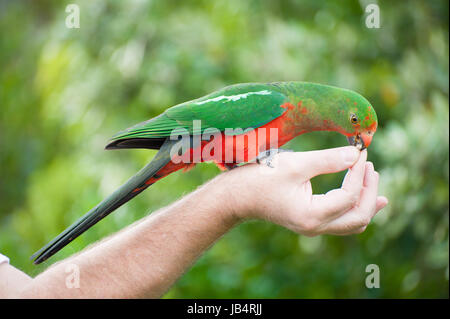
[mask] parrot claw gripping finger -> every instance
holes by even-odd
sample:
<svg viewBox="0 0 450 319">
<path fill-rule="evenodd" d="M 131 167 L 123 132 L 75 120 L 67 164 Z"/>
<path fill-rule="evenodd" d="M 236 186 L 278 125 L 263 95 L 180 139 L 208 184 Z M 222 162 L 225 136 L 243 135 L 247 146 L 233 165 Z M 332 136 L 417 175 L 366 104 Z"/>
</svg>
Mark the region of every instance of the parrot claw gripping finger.
<svg viewBox="0 0 450 319">
<path fill-rule="evenodd" d="M 237 165 L 235 164 L 224 164 L 225 169 L 228 170 L 228 171 L 233 169 L 237 167 Z"/>
<path fill-rule="evenodd" d="M 273 164 L 272 166 L 272 161 L 275 155 L 284 152 L 293 152 L 293 150 L 285 149 L 269 149 L 269 150 L 261 152 L 256 158 L 256 162 L 259 164 L 260 164 L 265 160 L 268 167 L 274 168 Z"/>
</svg>

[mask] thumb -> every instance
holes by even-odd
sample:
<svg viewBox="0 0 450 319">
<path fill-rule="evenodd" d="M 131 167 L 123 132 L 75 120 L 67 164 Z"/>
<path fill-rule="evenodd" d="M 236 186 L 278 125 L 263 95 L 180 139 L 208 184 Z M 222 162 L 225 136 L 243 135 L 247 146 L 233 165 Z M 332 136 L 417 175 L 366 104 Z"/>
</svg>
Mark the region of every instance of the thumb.
<svg viewBox="0 0 450 319">
<path fill-rule="evenodd" d="M 300 156 L 299 160 L 301 164 L 302 174 L 309 179 L 319 175 L 339 172 L 352 167 L 359 158 L 361 153 L 356 147 L 352 146 L 351 146 L 322 150 L 298 153 Z"/>
</svg>

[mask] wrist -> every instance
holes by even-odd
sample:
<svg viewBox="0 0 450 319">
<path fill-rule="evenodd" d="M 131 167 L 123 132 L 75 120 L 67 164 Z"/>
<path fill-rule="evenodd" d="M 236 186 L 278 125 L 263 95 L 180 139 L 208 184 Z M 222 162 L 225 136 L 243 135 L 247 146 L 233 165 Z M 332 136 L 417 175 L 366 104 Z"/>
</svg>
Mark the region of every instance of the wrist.
<svg viewBox="0 0 450 319">
<path fill-rule="evenodd" d="M 244 166 L 235 168 L 231 171 L 225 172 L 219 175 L 212 181 L 216 186 L 218 193 L 217 198 L 221 198 L 218 202 L 224 215 L 224 217 L 234 223 L 239 223 L 244 221 L 253 217 L 254 209 L 252 205 L 255 199 L 248 195 L 248 187 L 247 178 L 243 176 L 243 171 L 250 169 L 249 164 Z"/>
<path fill-rule="evenodd" d="M 239 200 L 237 200 L 233 185 L 230 180 L 228 171 L 217 176 L 204 186 L 203 191 L 207 192 L 207 194 L 214 206 L 212 210 L 216 218 L 220 218 L 220 222 L 231 227 L 241 222 L 242 219 L 239 214 Z"/>
</svg>

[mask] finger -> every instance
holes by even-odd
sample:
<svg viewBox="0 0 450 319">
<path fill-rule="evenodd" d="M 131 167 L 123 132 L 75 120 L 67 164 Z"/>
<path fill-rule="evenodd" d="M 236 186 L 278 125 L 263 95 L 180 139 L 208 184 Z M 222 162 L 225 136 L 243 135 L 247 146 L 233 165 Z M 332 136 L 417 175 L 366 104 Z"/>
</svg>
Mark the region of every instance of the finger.
<svg viewBox="0 0 450 319">
<path fill-rule="evenodd" d="M 378 174 L 378 173 L 374 171 L 373 165 L 370 161 L 365 164 L 365 175 L 363 179 L 364 188 L 362 190 L 360 200 L 358 206 L 351 210 L 349 212 L 338 217 L 334 220 L 328 223 L 328 228 L 335 233 L 341 232 L 346 234 L 357 233 L 362 228 L 368 225 L 370 221 L 377 211 Z M 380 198 L 380 205 L 385 204 L 384 198 Z"/>
<path fill-rule="evenodd" d="M 324 225 L 320 232 L 323 233 L 337 235 L 346 235 L 358 233 L 364 230 L 367 226 L 371 219 L 366 220 L 359 216 L 354 208 L 352 210 L 325 224 Z"/>
<path fill-rule="evenodd" d="M 379 196 L 377 197 L 376 206 L 376 210 L 377 212 L 384 208 L 388 203 L 389 202 L 387 198 L 383 196 Z"/>
<path fill-rule="evenodd" d="M 366 175 L 364 179 L 364 188 L 362 192 L 358 209 L 361 215 L 365 215 L 370 219 L 374 216 L 377 211 L 376 208 L 378 193 L 379 174 L 374 170 L 373 164 L 369 162 L 367 165 L 367 170 Z"/>
<path fill-rule="evenodd" d="M 333 220 L 352 208 L 357 204 L 357 199 L 350 195 L 346 192 L 341 189 L 335 189 L 330 191 L 325 194 L 317 195 L 312 195 L 311 206 L 311 210 L 314 215 L 318 216 L 321 220 L 325 222 Z"/>
<path fill-rule="evenodd" d="M 333 235 L 340 236 L 352 235 L 355 234 L 359 234 L 365 231 L 367 227 L 368 226 L 364 226 L 359 228 L 347 230 L 338 229 L 334 231 L 333 230 L 329 230 L 331 231 L 327 234 Z"/>
<path fill-rule="evenodd" d="M 351 167 L 345 177 L 342 185 L 342 189 L 346 191 L 355 196 L 359 196 L 361 190 L 363 185 L 363 182 L 366 177 L 366 173 L 367 169 L 366 165 L 367 155 L 367 150 L 362 150 L 359 158 L 355 164 Z M 372 167 L 373 169 L 373 164 Z"/>
<path fill-rule="evenodd" d="M 365 173 L 363 181 L 363 185 L 364 187 L 368 187 L 369 185 L 369 178 L 370 174 L 374 171 L 373 163 L 369 161 L 368 160 L 365 164 Z"/>
<path fill-rule="evenodd" d="M 311 210 L 323 220 L 328 220 L 336 218 L 358 204 L 365 174 L 365 163 L 367 156 L 367 151 L 362 151 L 358 160 L 349 171 L 344 179 L 342 188 L 333 190 L 323 195 L 313 195 L 311 203 Z"/>
<path fill-rule="evenodd" d="M 292 154 L 297 157 L 296 160 L 302 164 L 299 167 L 299 171 L 305 178 L 309 179 L 321 174 L 335 173 L 346 169 L 354 165 L 360 156 L 360 152 L 355 146 L 346 146 L 348 147 L 335 148 L 331 149 L 297 153 Z"/>
<path fill-rule="evenodd" d="M 374 213 L 371 217 L 373 220 L 374 215 L 375 215 L 383 208 L 387 205 L 388 201 L 386 197 L 382 196 L 378 196 L 380 197 L 377 197 L 375 214 Z M 363 226 L 358 228 L 352 229 L 344 233 L 341 233 L 341 235 L 355 234 L 359 234 L 363 232 L 367 229 L 368 225 L 371 220 L 369 220 L 367 224 Z"/>
<path fill-rule="evenodd" d="M 329 223 L 325 229 L 325 232 L 334 235 L 344 235 L 359 234 L 365 231 L 368 225 L 365 225 L 361 227 L 343 227 L 343 223 L 331 223 L 330 225 Z M 375 215 L 377 213 L 388 204 L 388 202 L 387 198 L 383 196 L 378 196 L 380 197 L 377 197 L 376 207 L 376 211 Z"/>
</svg>

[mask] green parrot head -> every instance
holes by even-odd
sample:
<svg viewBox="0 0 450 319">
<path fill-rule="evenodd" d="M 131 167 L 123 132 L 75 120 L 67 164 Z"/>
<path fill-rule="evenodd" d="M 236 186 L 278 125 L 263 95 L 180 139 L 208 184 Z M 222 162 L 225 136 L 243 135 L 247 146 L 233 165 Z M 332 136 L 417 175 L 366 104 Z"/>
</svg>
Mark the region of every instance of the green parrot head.
<svg viewBox="0 0 450 319">
<path fill-rule="evenodd" d="M 353 91 L 332 86 L 310 83 L 298 83 L 294 94 L 295 100 L 298 106 L 296 110 L 298 114 L 302 114 L 306 119 L 307 123 L 301 123 L 302 127 L 307 127 L 307 130 L 321 130 L 336 131 L 346 136 L 349 143 L 357 147 L 361 150 L 368 147 L 371 144 L 373 136 L 376 131 L 378 125 L 377 116 L 374 109 L 368 100 L 361 95 Z"/>
<path fill-rule="evenodd" d="M 368 100 L 359 94 L 353 91 L 340 89 L 343 90 L 342 98 L 337 101 L 340 106 L 344 106 L 339 113 L 339 121 L 341 125 L 345 130 L 348 142 L 362 150 L 370 145 L 373 137 L 378 125 L 377 116 L 373 107 Z"/>
</svg>

